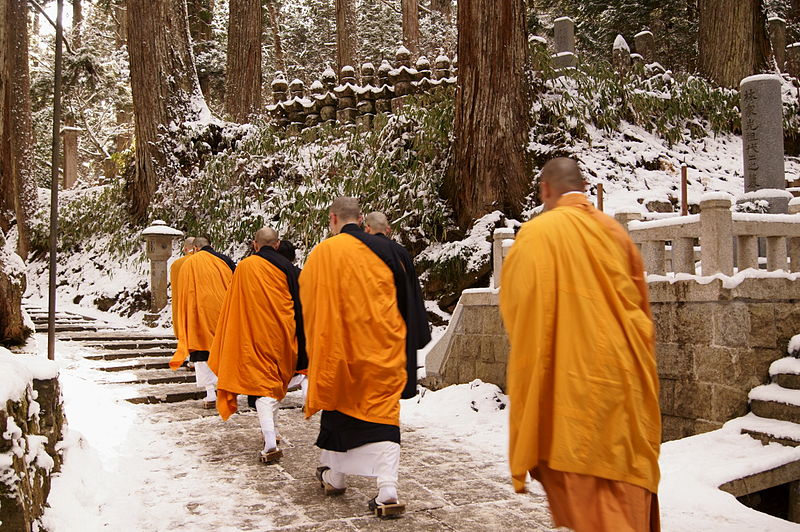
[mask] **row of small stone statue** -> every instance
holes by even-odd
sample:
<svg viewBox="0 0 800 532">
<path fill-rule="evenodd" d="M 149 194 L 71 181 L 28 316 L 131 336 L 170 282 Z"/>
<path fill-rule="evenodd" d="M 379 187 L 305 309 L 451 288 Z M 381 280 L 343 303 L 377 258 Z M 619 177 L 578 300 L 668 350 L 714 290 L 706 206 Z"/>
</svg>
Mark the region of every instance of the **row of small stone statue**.
<svg viewBox="0 0 800 532">
<path fill-rule="evenodd" d="M 457 64 L 442 53 L 434 60 L 433 69 L 429 60 L 422 55 L 412 67 L 411 51 L 401 45 L 395 55 L 396 68 L 385 59 L 376 70 L 372 63 L 362 64 L 360 71 L 361 84 L 357 81 L 355 69 L 350 66 L 343 67 L 338 78 L 335 72 L 329 67 L 322 73 L 321 80 L 314 81 L 307 94 L 304 83 L 297 78 L 289 84 L 280 70 L 271 84 L 273 104 L 266 107 L 267 111 L 279 127 L 287 127 L 295 131 L 322 123 L 337 121 L 344 124 L 355 124 L 369 128 L 376 113 L 388 113 L 396 111 L 405 96 L 416 93 L 427 92 L 436 87 L 455 85 Z"/>
</svg>

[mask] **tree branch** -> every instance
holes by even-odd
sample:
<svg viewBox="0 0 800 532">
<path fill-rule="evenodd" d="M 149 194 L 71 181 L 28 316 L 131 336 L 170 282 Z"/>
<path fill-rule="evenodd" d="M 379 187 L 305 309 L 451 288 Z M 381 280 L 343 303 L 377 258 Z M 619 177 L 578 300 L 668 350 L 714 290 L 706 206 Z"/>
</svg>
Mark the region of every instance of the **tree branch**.
<svg viewBox="0 0 800 532">
<path fill-rule="evenodd" d="M 56 23 L 49 16 L 41 5 L 35 0 L 28 0 L 29 3 L 40 12 L 49 23 L 56 29 Z M 62 42 L 64 43 L 66 51 L 72 55 L 73 52 L 72 48 L 66 36 L 62 33 Z"/>
</svg>

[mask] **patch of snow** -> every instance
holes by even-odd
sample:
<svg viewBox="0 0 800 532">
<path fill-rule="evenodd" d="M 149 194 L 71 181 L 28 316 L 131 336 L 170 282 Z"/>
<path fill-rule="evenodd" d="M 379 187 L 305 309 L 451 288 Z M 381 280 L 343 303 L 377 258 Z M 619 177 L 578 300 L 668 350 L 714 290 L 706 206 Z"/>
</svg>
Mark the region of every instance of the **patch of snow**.
<svg viewBox="0 0 800 532">
<path fill-rule="evenodd" d="M 736 198 L 737 201 L 746 201 L 760 199 L 785 198 L 789 199 L 790 201 L 795 198 L 790 192 L 784 189 L 760 189 L 755 191 L 739 194 Z"/>
<path fill-rule="evenodd" d="M 644 221 L 634 220 L 628 223 L 629 230 L 633 231 L 680 225 L 688 224 L 699 223 L 700 219 L 700 215 L 688 215 L 686 216 L 676 216 L 655 220 Z"/>
<path fill-rule="evenodd" d="M 800 406 L 800 390 L 797 390 L 784 388 L 775 383 L 765 384 L 754 388 L 749 392 L 748 396 L 751 401 L 755 400 L 766 401 L 796 406 Z"/>
<path fill-rule="evenodd" d="M 59 367 L 57 363 L 49 360 L 39 354 L 18 354 L 14 353 L 0 346 L 0 404 L 5 404 L 8 400 L 17 401 L 22 398 L 34 379 L 41 380 L 54 379 L 58 374 Z"/>
<path fill-rule="evenodd" d="M 620 34 L 618 34 L 615 39 L 613 45 L 613 50 L 621 50 L 625 52 L 630 53 L 630 48 L 623 36 Z"/>
<path fill-rule="evenodd" d="M 769 375 L 773 376 L 781 374 L 789 374 L 800 375 L 800 359 L 791 356 L 779 359 L 772 362 L 769 369 Z M 792 352 L 792 344 L 790 341 L 789 351 Z M 799 336 L 797 335 L 791 339 L 794 341 Z"/>
<path fill-rule="evenodd" d="M 800 352 L 800 334 L 793 336 L 790 340 L 787 351 L 791 354 L 794 354 Z"/>
<path fill-rule="evenodd" d="M 747 83 L 753 82 L 766 81 L 775 81 L 781 84 L 782 80 L 782 77 L 772 74 L 756 74 L 758 75 L 749 76 L 742 79 L 740 83 L 740 87 Z"/>
</svg>

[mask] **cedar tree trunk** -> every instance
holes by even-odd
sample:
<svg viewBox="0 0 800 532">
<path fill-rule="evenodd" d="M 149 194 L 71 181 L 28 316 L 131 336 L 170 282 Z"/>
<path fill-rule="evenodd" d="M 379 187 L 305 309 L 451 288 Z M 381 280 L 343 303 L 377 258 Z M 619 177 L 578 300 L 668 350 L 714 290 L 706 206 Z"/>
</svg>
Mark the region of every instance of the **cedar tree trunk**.
<svg viewBox="0 0 800 532">
<path fill-rule="evenodd" d="M 173 124 L 179 124 L 187 120 L 196 119 L 201 112 L 208 112 L 200 90 L 190 41 L 185 0 L 127 0 L 127 32 L 136 143 L 136 170 L 129 187 L 132 214 L 136 220 L 142 222 L 146 219 L 147 209 L 160 180 L 177 169 L 168 167 L 167 156 L 171 149 L 160 136 Z"/>
<path fill-rule="evenodd" d="M 404 46 L 411 52 L 413 58 L 419 58 L 419 11 L 418 0 L 401 0 L 402 18 L 403 42 Z"/>
<path fill-rule="evenodd" d="M 699 32 L 698 39 L 700 71 L 709 79 L 721 86 L 738 89 L 741 80 L 746 77 L 758 73 L 767 67 L 767 60 L 769 53 L 769 43 L 766 27 L 766 18 L 762 0 L 699 0 Z"/>
<path fill-rule="evenodd" d="M 33 134 L 32 123 L 28 55 L 27 0 L 0 0 L 0 230 L 7 231 L 15 221 L 18 232 L 17 252 L 23 259 L 27 259 L 30 246 L 29 221 L 36 206 L 36 189 L 34 179 Z"/>
<path fill-rule="evenodd" d="M 340 73 L 343 66 L 351 66 L 357 69 L 356 58 L 357 60 L 357 30 L 356 23 L 357 19 L 355 9 L 354 0 L 335 0 L 336 13 L 337 65 Z"/>
<path fill-rule="evenodd" d="M 260 112 L 262 104 L 261 89 L 262 76 L 261 59 L 262 18 L 260 0 L 230 0 L 229 6 L 230 10 L 229 19 L 225 95 L 225 112 L 233 120 L 240 123 L 246 123 L 250 116 Z"/>
<path fill-rule="evenodd" d="M 278 10 L 275 4 L 275 0 L 266 0 L 271 29 L 275 61 L 275 68 L 277 71 L 286 72 L 285 58 L 282 46 L 282 41 L 280 33 L 280 20 Z"/>
<path fill-rule="evenodd" d="M 525 80 L 526 49 L 524 0 L 489 2 L 479 0 L 458 0 L 458 78 L 455 104 L 454 151 L 447 174 L 444 193 L 452 201 L 458 224 L 466 230 L 473 220 L 497 208 L 513 218 L 520 215 L 523 201 L 530 187 L 531 177 L 528 159 L 525 150 L 529 131 L 528 118 L 530 108 Z"/>
</svg>

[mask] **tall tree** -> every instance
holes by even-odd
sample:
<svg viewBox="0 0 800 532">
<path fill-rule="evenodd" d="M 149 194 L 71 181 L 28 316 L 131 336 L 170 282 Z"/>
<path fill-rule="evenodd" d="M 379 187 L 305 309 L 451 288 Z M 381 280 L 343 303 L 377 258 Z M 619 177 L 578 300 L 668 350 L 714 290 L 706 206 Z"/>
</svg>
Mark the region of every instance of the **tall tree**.
<svg viewBox="0 0 800 532">
<path fill-rule="evenodd" d="M 83 21 L 82 0 L 72 0 L 72 44 L 76 49 L 82 47 L 82 25 Z"/>
<path fill-rule="evenodd" d="M 170 166 L 168 157 L 172 152 L 171 146 L 160 136 L 172 124 L 180 124 L 208 111 L 199 87 L 190 40 L 185 0 L 127 0 L 127 33 L 136 144 L 135 172 L 128 186 L 131 203 L 131 213 L 139 221 L 145 221 L 148 207 L 159 181 L 178 170 Z"/>
<path fill-rule="evenodd" d="M 213 31 L 212 24 L 214 9 L 214 0 L 187 0 L 187 6 L 189 18 L 189 29 L 196 56 L 198 56 L 208 49 L 210 42 L 213 37 Z M 209 92 L 210 74 L 198 65 L 196 65 L 200 86 L 205 97 L 209 98 Z"/>
<path fill-rule="evenodd" d="M 262 31 L 261 0 L 229 0 L 229 17 L 227 59 L 225 93 L 225 111 L 230 118 L 238 122 L 246 122 L 250 116 L 259 112 L 262 104 L 261 90 L 262 78 L 261 53 Z"/>
<path fill-rule="evenodd" d="M 280 21 L 278 7 L 276 4 L 276 0 L 266 0 L 266 4 L 268 12 L 272 37 L 273 47 L 273 52 L 275 60 L 275 70 L 286 72 L 286 66 L 285 59 L 280 31 Z"/>
<path fill-rule="evenodd" d="M 525 149 L 527 143 L 530 106 L 525 81 L 526 43 L 524 0 L 510 0 L 499 2 L 488 2 L 481 0 L 458 0 L 458 79 L 455 103 L 454 150 L 445 185 L 446 194 L 452 202 L 459 225 L 465 229 L 475 219 L 495 209 L 500 209 L 510 216 L 519 216 L 525 196 L 530 188 L 530 171 Z"/>
<path fill-rule="evenodd" d="M 416 58 L 419 57 L 419 9 L 418 0 L 401 0 L 403 39 L 404 46 L 412 53 L 412 57 Z"/>
<path fill-rule="evenodd" d="M 766 18 L 762 0 L 699 0 L 698 62 L 700 71 L 711 80 L 725 87 L 738 88 L 741 79 L 765 69 L 770 48 L 766 28 Z"/>
<path fill-rule="evenodd" d="M 18 233 L 17 252 L 22 258 L 27 258 L 30 245 L 28 221 L 34 211 L 36 202 L 36 192 L 34 178 L 33 135 L 30 92 L 30 79 L 28 58 L 27 0 L 0 0 L 0 230 L 7 232 L 15 221 Z"/>
<path fill-rule="evenodd" d="M 336 32 L 337 54 L 337 64 L 339 71 L 345 66 L 350 66 L 357 67 L 357 32 L 356 21 L 357 19 L 354 0 L 336 0 L 335 4 L 336 8 Z"/>
</svg>

